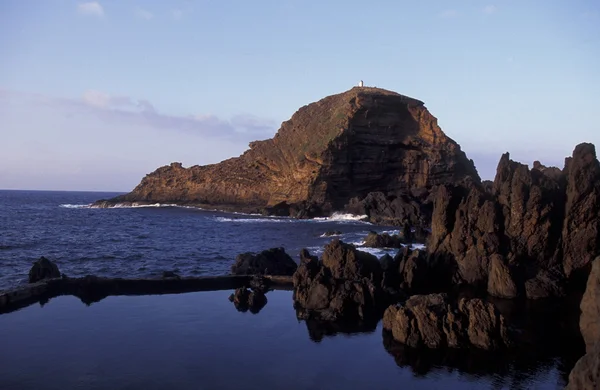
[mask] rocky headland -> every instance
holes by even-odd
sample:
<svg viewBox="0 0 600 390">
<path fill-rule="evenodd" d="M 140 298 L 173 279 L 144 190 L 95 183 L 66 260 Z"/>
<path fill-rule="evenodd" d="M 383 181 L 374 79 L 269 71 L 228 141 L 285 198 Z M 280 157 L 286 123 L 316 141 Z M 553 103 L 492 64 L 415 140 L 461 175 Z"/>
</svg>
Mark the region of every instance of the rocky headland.
<svg viewBox="0 0 600 390">
<path fill-rule="evenodd" d="M 337 211 L 346 211 L 368 216 L 373 222 L 399 225 L 406 222 L 416 225 L 429 223 L 432 202 L 427 202 L 430 191 L 435 185 L 460 183 L 480 180 L 472 160 L 468 159 L 457 143 L 446 135 L 437 124 L 437 119 L 429 112 L 421 101 L 383 89 L 357 87 L 343 93 L 326 97 L 299 109 L 289 120 L 284 123 L 272 139 L 250 143 L 250 148 L 240 156 L 215 164 L 185 168 L 179 163 L 173 163 L 148 174 L 132 192 L 115 198 L 96 202 L 94 207 L 109 207 L 119 204 L 136 204 L 160 203 L 188 205 L 231 211 L 254 212 L 283 216 L 302 217 L 328 216 Z"/>
</svg>

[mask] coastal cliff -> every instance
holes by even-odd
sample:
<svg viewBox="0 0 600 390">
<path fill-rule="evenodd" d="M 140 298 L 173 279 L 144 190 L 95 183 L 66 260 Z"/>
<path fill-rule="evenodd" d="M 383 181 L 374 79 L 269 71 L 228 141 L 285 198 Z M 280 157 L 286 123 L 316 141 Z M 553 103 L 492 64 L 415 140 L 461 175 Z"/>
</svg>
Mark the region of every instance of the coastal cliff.
<svg viewBox="0 0 600 390">
<path fill-rule="evenodd" d="M 225 210 L 249 211 L 297 217 L 309 217 L 326 215 L 343 210 L 350 204 L 357 205 L 370 194 L 378 194 L 411 197 L 416 193 L 422 194 L 437 185 L 480 181 L 472 160 L 468 159 L 458 144 L 445 134 L 421 101 L 393 92 L 376 88 L 356 87 L 343 93 L 326 97 L 299 109 L 289 120 L 284 123 L 272 139 L 250 143 L 250 148 L 240 156 L 210 165 L 185 168 L 178 162 L 161 167 L 146 176 L 132 192 L 115 198 L 96 202 L 95 207 L 107 207 L 126 202 L 186 204 Z"/>
</svg>

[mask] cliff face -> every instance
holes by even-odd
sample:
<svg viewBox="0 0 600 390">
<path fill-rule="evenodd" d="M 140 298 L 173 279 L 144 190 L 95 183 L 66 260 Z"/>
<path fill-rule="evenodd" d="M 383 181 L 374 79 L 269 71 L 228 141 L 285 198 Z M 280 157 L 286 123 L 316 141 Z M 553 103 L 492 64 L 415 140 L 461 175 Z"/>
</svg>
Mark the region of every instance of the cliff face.
<svg viewBox="0 0 600 390">
<path fill-rule="evenodd" d="M 211 205 L 218 208 L 257 209 L 270 208 L 271 212 L 294 215 L 302 210 L 314 215 L 325 214 L 342 209 L 352 198 L 362 199 L 372 192 L 394 193 L 469 180 L 480 181 L 472 161 L 468 159 L 458 144 L 444 134 L 422 102 L 396 93 L 380 89 L 356 87 L 343 93 L 330 96 L 301 108 L 283 125 L 272 139 L 253 142 L 244 154 L 217 164 L 184 168 L 178 163 L 163 167 L 146 176 L 131 193 L 111 200 L 103 205 L 119 202 L 151 202 Z"/>
</svg>

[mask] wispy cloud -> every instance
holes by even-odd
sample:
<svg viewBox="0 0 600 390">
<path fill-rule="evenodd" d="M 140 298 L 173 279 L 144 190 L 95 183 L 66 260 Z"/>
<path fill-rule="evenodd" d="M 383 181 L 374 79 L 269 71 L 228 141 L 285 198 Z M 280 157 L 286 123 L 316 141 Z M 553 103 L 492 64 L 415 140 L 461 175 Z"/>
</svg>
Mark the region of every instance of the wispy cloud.
<svg viewBox="0 0 600 390">
<path fill-rule="evenodd" d="M 448 10 L 443 11 L 438 15 L 440 18 L 447 19 L 451 19 L 457 17 L 459 14 L 458 10 L 450 9 Z"/>
<path fill-rule="evenodd" d="M 149 11 L 138 7 L 134 11 L 134 15 L 140 19 L 149 20 L 153 19 L 154 15 Z"/>
<path fill-rule="evenodd" d="M 79 3 L 77 6 L 77 10 L 80 14 L 100 17 L 104 16 L 104 10 L 102 6 L 97 2 L 87 2 L 83 3 Z"/>
<path fill-rule="evenodd" d="M 484 14 L 489 15 L 495 14 L 497 11 L 497 7 L 494 5 L 488 5 L 484 7 L 482 11 Z"/>
<path fill-rule="evenodd" d="M 236 115 L 228 119 L 223 119 L 213 115 L 173 115 L 160 113 L 150 101 L 143 99 L 135 99 L 129 96 L 113 95 L 95 90 L 88 90 L 79 98 L 62 98 L 0 89 L 0 109 L 5 103 L 16 99 L 31 103 L 35 111 L 35 105 L 49 106 L 56 110 L 63 112 L 68 116 L 91 115 L 104 122 L 113 125 L 149 127 L 166 131 L 183 131 L 215 138 L 234 138 L 246 141 L 272 136 L 276 129 L 276 121 L 245 114 Z"/>
<path fill-rule="evenodd" d="M 183 11 L 180 9 L 174 9 L 172 10 L 171 11 L 171 16 L 174 20 L 178 20 L 182 19 L 183 15 Z"/>
</svg>

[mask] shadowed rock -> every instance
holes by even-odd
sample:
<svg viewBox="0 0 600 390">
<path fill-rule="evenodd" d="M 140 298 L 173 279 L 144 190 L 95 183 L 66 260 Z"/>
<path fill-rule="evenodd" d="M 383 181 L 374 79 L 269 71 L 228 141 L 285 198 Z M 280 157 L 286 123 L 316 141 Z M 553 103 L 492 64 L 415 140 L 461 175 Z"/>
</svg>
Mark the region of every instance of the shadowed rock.
<svg viewBox="0 0 600 390">
<path fill-rule="evenodd" d="M 585 390 L 600 389 L 600 342 L 598 342 L 588 350 L 588 352 L 579 360 L 577 362 L 569 375 L 568 384 L 564 390 Z"/>
<path fill-rule="evenodd" d="M 33 263 L 33 265 L 29 272 L 29 283 L 35 283 L 44 279 L 59 278 L 61 277 L 61 275 L 57 265 L 43 256 L 40 259 Z"/>
<path fill-rule="evenodd" d="M 593 258 L 600 250 L 600 167 L 592 144 L 580 144 L 566 161 L 564 169 L 548 168 L 537 161 L 531 170 L 525 165 L 510 160 L 508 153 L 504 154 L 499 162 L 493 186 L 488 183 L 484 186 L 474 182 L 469 185 L 443 185 L 438 187 L 433 198 L 432 233 L 427 246 L 430 257 L 456 266 L 456 273 L 453 278 L 456 282 L 485 290 L 492 295 L 509 298 L 521 295 L 534 299 L 563 296 L 566 292 L 567 282 L 575 277 L 575 283 L 568 283 L 575 288 L 583 289 L 580 277 Z"/>
<path fill-rule="evenodd" d="M 504 318 L 492 304 L 478 299 L 470 299 L 462 298 L 457 305 L 450 302 L 445 294 L 431 294 L 429 295 L 415 295 L 411 297 L 403 304 L 390 306 L 384 313 L 383 322 L 383 328 L 391 331 L 395 340 L 411 347 L 441 348 L 445 347 L 456 348 L 467 348 L 474 347 L 486 350 L 494 350 L 504 348 L 510 345 L 507 329 Z"/>
<path fill-rule="evenodd" d="M 404 246 L 406 240 L 398 235 L 392 235 L 385 233 L 379 234 L 375 232 L 370 232 L 367 236 L 364 243 L 364 247 L 379 248 L 400 248 Z"/>
<path fill-rule="evenodd" d="M 588 278 L 585 292 L 582 298 L 580 306 L 581 312 L 580 323 L 580 329 L 589 352 L 593 345 L 600 342 L 600 255 L 592 263 L 591 271 Z"/>
<path fill-rule="evenodd" d="M 273 248 L 263 251 L 257 254 L 249 253 L 244 253 L 237 256 L 236 260 L 231 269 L 233 275 L 285 275 L 289 276 L 293 275 L 297 268 L 295 261 L 287 254 L 283 248 Z"/>
<path fill-rule="evenodd" d="M 326 246 L 320 261 L 305 250 L 301 251 L 301 260 L 300 265 L 293 277 L 294 285 L 294 298 L 295 306 L 303 319 L 313 318 L 325 321 L 334 321 L 356 319 L 364 319 L 376 314 L 383 303 L 382 274 L 381 266 L 377 258 L 370 254 L 356 250 L 354 246 L 346 244 L 336 239 Z"/>
</svg>

